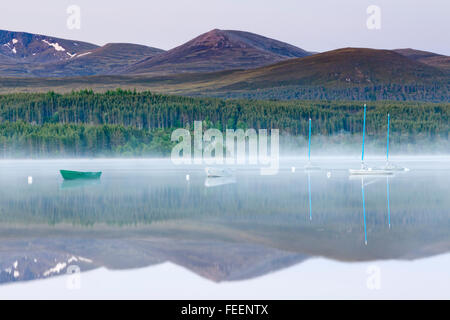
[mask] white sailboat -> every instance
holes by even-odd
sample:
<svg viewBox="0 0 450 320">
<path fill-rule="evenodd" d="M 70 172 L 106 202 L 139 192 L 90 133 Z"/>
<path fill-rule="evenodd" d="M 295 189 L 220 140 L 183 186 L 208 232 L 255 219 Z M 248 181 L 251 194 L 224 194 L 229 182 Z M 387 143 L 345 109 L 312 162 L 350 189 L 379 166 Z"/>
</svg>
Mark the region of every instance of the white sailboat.
<svg viewBox="0 0 450 320">
<path fill-rule="evenodd" d="M 380 169 L 367 167 L 364 162 L 365 141 L 366 121 L 366 103 L 364 106 L 364 115 L 363 130 L 362 151 L 361 164 L 361 168 L 359 169 L 349 169 L 350 174 L 353 175 L 360 175 L 364 176 L 371 175 L 392 175 L 393 171 L 385 169 Z"/>
<path fill-rule="evenodd" d="M 349 169 L 351 175 L 360 175 L 365 176 L 378 175 L 376 176 L 383 175 L 393 175 L 393 171 L 382 169 L 371 168 L 364 166 L 360 169 Z"/>
</svg>

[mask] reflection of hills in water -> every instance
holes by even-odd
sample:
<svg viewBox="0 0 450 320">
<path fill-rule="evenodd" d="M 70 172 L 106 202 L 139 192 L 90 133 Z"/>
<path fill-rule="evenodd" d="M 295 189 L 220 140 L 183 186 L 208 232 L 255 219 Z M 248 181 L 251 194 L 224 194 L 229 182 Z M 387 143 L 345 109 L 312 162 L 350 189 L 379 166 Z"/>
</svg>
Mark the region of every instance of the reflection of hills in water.
<svg viewBox="0 0 450 320">
<path fill-rule="evenodd" d="M 447 176 L 439 172 L 423 174 L 412 172 L 390 179 L 390 204 L 392 229 L 388 227 L 385 180 L 368 185 L 365 189 L 367 216 L 368 245 L 364 246 L 364 235 L 361 196 L 361 184 L 337 173 L 330 180 L 320 174 L 311 174 L 312 221 L 309 220 L 309 208 L 307 176 L 282 174 L 275 177 L 263 177 L 255 175 L 237 175 L 237 184 L 228 184 L 213 188 L 205 188 L 203 179 L 192 177 L 190 183 L 180 183 L 180 177 L 136 177 L 103 179 L 101 186 L 60 189 L 60 181 L 50 180 L 32 185 L 18 184 L 7 178 L 0 182 L 3 191 L 0 195 L 0 241 L 0 282 L 27 280 L 64 273 L 74 256 L 83 270 L 105 266 L 112 269 L 138 268 L 168 261 L 184 266 L 204 277 L 217 281 L 246 279 L 259 276 L 300 262 L 309 257 L 321 256 L 344 261 L 366 261 L 378 259 L 414 259 L 449 252 L 450 242 L 448 231 L 450 199 L 445 196 Z"/>
<path fill-rule="evenodd" d="M 6 282 L 46 278 L 50 276 L 67 273 L 67 268 L 72 265 L 77 265 L 84 271 L 100 267 L 106 267 L 110 269 L 127 269 L 145 267 L 169 261 L 191 270 L 204 277 L 215 281 L 236 280 L 252 278 L 301 262 L 305 259 L 303 255 L 265 247 L 257 244 L 210 240 L 184 240 L 142 235 L 142 238 L 110 238 L 106 235 L 81 237 L 76 233 L 71 237 L 67 238 L 61 234 L 55 237 L 20 240 L 11 240 L 2 242 L 0 257 L 0 282 Z"/>
</svg>

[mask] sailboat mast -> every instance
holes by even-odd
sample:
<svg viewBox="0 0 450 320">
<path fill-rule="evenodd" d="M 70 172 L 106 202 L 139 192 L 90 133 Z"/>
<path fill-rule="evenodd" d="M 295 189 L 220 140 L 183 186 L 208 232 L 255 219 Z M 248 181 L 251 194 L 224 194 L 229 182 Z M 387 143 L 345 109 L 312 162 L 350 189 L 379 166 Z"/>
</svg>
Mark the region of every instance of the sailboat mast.
<svg viewBox="0 0 450 320">
<path fill-rule="evenodd" d="M 361 184 L 362 195 L 363 211 L 364 227 L 364 231 L 365 245 L 369 244 L 368 243 L 367 238 L 367 228 L 366 213 L 365 202 L 364 185 L 364 177 L 361 178 L 362 186 Z"/>
<path fill-rule="evenodd" d="M 389 161 L 389 139 L 390 123 L 390 115 L 388 112 L 388 117 L 387 134 L 387 149 L 386 158 L 388 164 Z"/>
<path fill-rule="evenodd" d="M 308 159 L 310 162 L 311 152 L 311 117 L 309 120 L 309 136 L 308 151 Z"/>
<path fill-rule="evenodd" d="M 363 164 L 364 162 L 364 149 L 365 139 L 366 123 L 366 103 L 364 106 L 364 116 L 363 129 L 363 133 L 362 150 L 362 156 L 361 160 Z"/>
<path fill-rule="evenodd" d="M 389 181 L 389 177 L 386 177 L 387 193 L 387 204 L 388 214 L 388 218 L 389 230 L 391 227 L 391 223 L 390 206 L 390 197 L 389 190 L 390 192 Z"/>
<path fill-rule="evenodd" d="M 309 210 L 310 220 L 312 220 L 312 209 L 311 192 L 311 185 L 310 172 L 308 172 L 308 187 L 309 203 Z"/>
</svg>

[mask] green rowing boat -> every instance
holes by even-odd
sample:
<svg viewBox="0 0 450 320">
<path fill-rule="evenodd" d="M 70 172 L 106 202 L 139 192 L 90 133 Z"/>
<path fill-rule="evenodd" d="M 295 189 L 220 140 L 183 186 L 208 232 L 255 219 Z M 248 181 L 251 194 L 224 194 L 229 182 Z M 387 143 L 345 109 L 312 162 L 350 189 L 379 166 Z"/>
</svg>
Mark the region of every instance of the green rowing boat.
<svg viewBox="0 0 450 320">
<path fill-rule="evenodd" d="M 86 179 L 100 179 L 102 172 L 80 172 L 76 171 L 60 170 L 60 172 L 62 176 L 65 180 L 69 180 Z"/>
</svg>

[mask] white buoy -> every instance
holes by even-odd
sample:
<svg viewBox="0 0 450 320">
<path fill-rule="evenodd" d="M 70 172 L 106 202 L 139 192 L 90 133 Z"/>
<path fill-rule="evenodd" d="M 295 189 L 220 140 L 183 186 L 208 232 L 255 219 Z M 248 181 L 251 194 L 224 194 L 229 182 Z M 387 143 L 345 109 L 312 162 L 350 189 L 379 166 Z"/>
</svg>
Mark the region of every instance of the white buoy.
<svg viewBox="0 0 450 320">
<path fill-rule="evenodd" d="M 296 169 L 295 167 L 292 167 L 291 170 L 292 173 L 295 173 Z"/>
<path fill-rule="evenodd" d="M 33 182 L 33 177 L 32 176 L 28 176 L 28 183 L 30 186 Z"/>
<path fill-rule="evenodd" d="M 190 181 L 190 176 L 188 173 L 186 176 L 186 181 Z"/>
<path fill-rule="evenodd" d="M 327 178 L 331 178 L 331 172 L 327 172 Z"/>
</svg>

